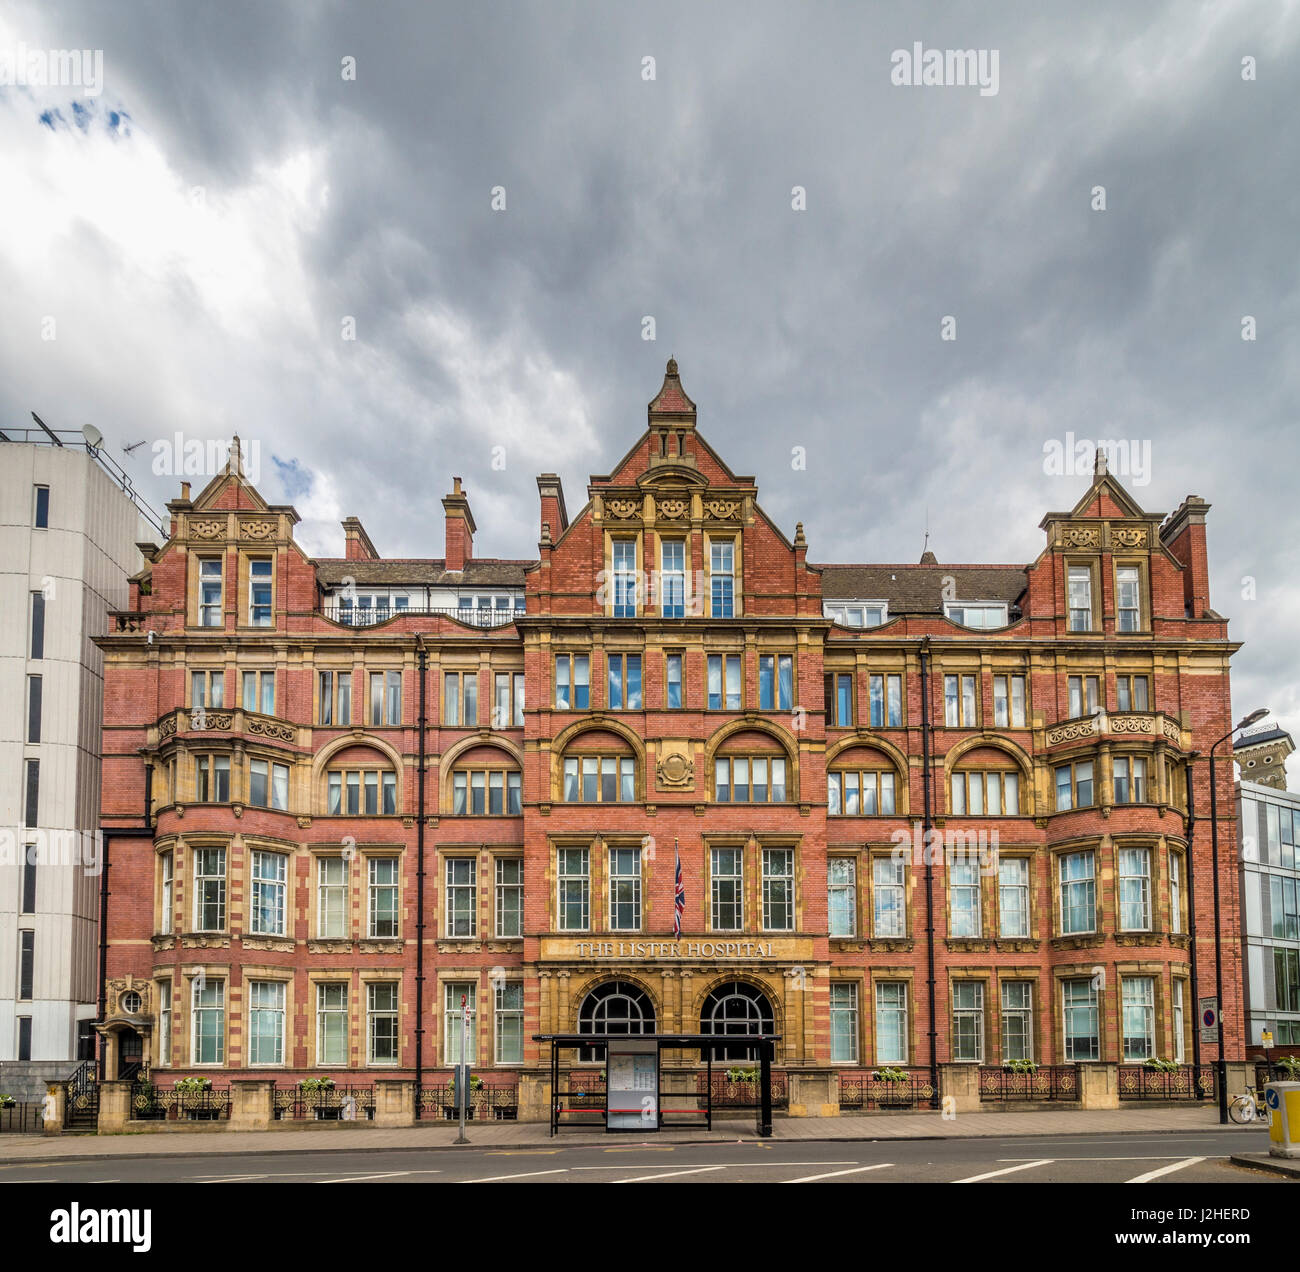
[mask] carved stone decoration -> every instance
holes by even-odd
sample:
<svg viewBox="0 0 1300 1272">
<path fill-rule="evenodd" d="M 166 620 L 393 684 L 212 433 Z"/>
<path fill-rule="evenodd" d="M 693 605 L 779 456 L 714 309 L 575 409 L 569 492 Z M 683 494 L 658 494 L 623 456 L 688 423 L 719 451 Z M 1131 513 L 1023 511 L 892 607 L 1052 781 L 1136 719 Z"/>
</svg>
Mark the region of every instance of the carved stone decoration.
<svg viewBox="0 0 1300 1272">
<path fill-rule="evenodd" d="M 1147 531 L 1145 527 L 1134 527 L 1120 526 L 1111 528 L 1111 538 L 1113 543 L 1125 548 L 1141 548 L 1147 546 Z"/>
<path fill-rule="evenodd" d="M 734 519 L 738 516 L 741 504 L 740 500 L 713 498 L 704 501 L 703 506 L 706 518 L 718 520 L 729 520 Z"/>
<path fill-rule="evenodd" d="M 657 775 L 660 786 L 669 787 L 689 788 L 694 782 L 694 764 L 692 759 L 679 753 L 671 753 L 659 760 L 657 767 Z"/>
<path fill-rule="evenodd" d="M 1095 526 L 1064 526 L 1061 532 L 1061 543 L 1067 547 L 1086 548 L 1100 548 L 1101 539 L 1100 528 Z"/>
<path fill-rule="evenodd" d="M 1150 734 L 1154 732 L 1154 718 L 1149 715 L 1111 715 L 1109 718 L 1110 732 L 1114 733 L 1137 734 Z"/>
<path fill-rule="evenodd" d="M 1166 719 L 1161 719 L 1161 730 L 1165 737 L 1177 745 L 1181 745 L 1181 731 L 1177 722 Z"/>
<path fill-rule="evenodd" d="M 1096 731 L 1092 719 L 1086 719 L 1065 724 L 1049 729 L 1047 733 L 1047 742 L 1049 746 L 1062 742 L 1082 738 L 1095 736 Z"/>
<path fill-rule="evenodd" d="M 358 945 L 358 952 L 362 954 L 377 954 L 394 953 L 401 949 L 403 942 L 401 938 L 361 940 Z"/>
<path fill-rule="evenodd" d="M 242 948 L 249 950 L 255 950 L 290 953 L 295 949 L 296 942 L 290 939 L 282 939 L 244 936 L 241 940 Z"/>
<path fill-rule="evenodd" d="M 606 512 L 612 517 L 618 519 L 631 519 L 639 516 L 641 512 L 641 500 L 631 498 L 611 498 L 605 502 Z"/>
<path fill-rule="evenodd" d="M 189 530 L 192 537 L 203 539 L 213 539 L 223 536 L 225 532 L 225 523 L 219 519 L 211 521 L 190 521 Z"/>
<path fill-rule="evenodd" d="M 240 534 L 241 538 L 260 540 L 271 537 L 275 534 L 276 524 L 274 520 L 251 520 L 240 523 Z"/>
<path fill-rule="evenodd" d="M 689 513 L 689 501 L 684 499 L 660 499 L 657 505 L 659 514 L 663 519 L 673 520 L 684 519 Z"/>
<path fill-rule="evenodd" d="M 297 823 L 300 828 L 305 829 L 311 826 L 312 822 L 311 816 L 307 815 L 301 815 L 297 817 Z"/>
<path fill-rule="evenodd" d="M 322 940 L 308 940 L 307 945 L 309 953 L 346 954 L 351 952 L 351 941 L 346 939 L 326 939 Z"/>
<path fill-rule="evenodd" d="M 152 943 L 154 950 L 160 952 L 174 949 L 175 945 L 175 938 L 171 936 L 156 936 L 152 938 Z"/>
<path fill-rule="evenodd" d="M 160 742 L 174 735 L 177 728 L 176 716 L 173 714 L 161 722 L 158 727 L 158 740 Z"/>
<path fill-rule="evenodd" d="M 208 709 L 201 712 L 197 709 L 190 714 L 189 724 L 190 730 L 208 730 L 231 731 L 233 724 L 233 713 L 229 711 L 215 711 Z"/>
<path fill-rule="evenodd" d="M 246 729 L 249 734 L 263 736 L 271 739 L 288 743 L 293 743 L 296 739 L 296 731 L 293 726 L 266 719 L 249 716 L 246 720 Z"/>
<path fill-rule="evenodd" d="M 181 938 L 182 948 L 193 949 L 230 949 L 230 937 L 214 935 L 210 936 L 186 935 Z"/>
</svg>

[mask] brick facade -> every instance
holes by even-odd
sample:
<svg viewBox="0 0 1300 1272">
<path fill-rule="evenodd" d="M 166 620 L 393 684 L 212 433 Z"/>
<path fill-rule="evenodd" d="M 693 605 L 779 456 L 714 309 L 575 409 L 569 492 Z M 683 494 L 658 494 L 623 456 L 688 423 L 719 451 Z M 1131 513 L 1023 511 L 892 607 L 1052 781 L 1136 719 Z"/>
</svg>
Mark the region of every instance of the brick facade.
<svg viewBox="0 0 1300 1272">
<path fill-rule="evenodd" d="M 558 478 L 541 476 L 538 556 L 513 562 L 474 558 L 469 496 L 455 479 L 442 561 L 383 561 L 354 517 L 348 519 L 344 560 L 310 560 L 294 542 L 294 509 L 267 505 L 233 461 L 197 498 L 172 502 L 172 536 L 147 565 L 105 649 L 103 823 L 110 858 L 105 1033 L 117 1048 L 136 1031 L 150 1066 L 195 1073 L 195 978 L 210 985 L 217 1070 L 237 1076 L 315 1076 L 326 1031 L 338 1081 L 411 1076 L 419 1055 L 427 1082 L 447 1076 L 446 987 L 475 985 L 478 1068 L 534 1069 L 544 1061 L 532 1034 L 577 1029 L 589 993 L 618 980 L 664 1032 L 693 1032 L 735 981 L 779 1031 L 778 1063 L 808 1069 L 946 1063 L 964 1046 L 994 1065 L 1018 1049 L 1004 1034 L 1002 981 L 1027 984 L 1029 1053 L 1042 1064 L 1065 1061 L 1063 981 L 1096 1004 L 1098 1059 L 1121 1061 L 1124 984 L 1131 982 L 1130 1028 L 1159 1056 L 1192 1056 L 1197 997 L 1214 993 L 1208 764 L 1187 761 L 1231 728 L 1227 623 L 1208 606 L 1204 502 L 1192 496 L 1168 519 L 1142 511 L 1103 466 L 1073 509 L 1044 517 L 1044 549 L 1028 566 L 814 566 L 800 525 L 791 540 L 761 511 L 753 478 L 735 475 L 695 429 L 696 413 L 671 362 L 643 434 L 569 523 Z M 1227 1055 L 1243 1054 L 1231 764 L 1223 756 L 1219 787 Z M 953 892 L 951 864 L 924 847 L 956 831 L 986 851 L 975 894 Z M 374 986 L 397 986 L 397 1061 L 368 1064 L 372 1016 Z M 252 1062 L 252 994 L 285 1019 L 282 1065 Z M 1068 932 L 1060 876 L 1092 867 L 1094 930 Z M 522 865 L 522 933 L 499 936 L 497 881 Z M 1187 784 L 1201 819 L 1191 852 L 1200 986 L 1189 984 Z M 498 1066 L 497 1004 L 512 1009 L 521 985 L 522 1057 Z M 432 603 L 455 592 L 526 596 L 526 610 L 484 613 Z M 946 618 L 945 602 L 1003 605 L 1006 619 L 991 630 Z M 358 618 L 352 596 L 388 587 L 424 601 Z M 826 619 L 826 604 L 885 605 L 878 626 Z M 506 810 L 517 772 L 521 813 L 474 814 L 474 780 Z M 722 871 L 739 860 L 742 920 L 732 931 Z M 636 930 L 615 930 L 610 873 L 628 870 L 622 900 Z M 1068 568 L 1087 571 L 1087 599 L 1071 631 Z M 901 928 L 892 930 L 890 861 L 903 853 Z M 587 877 L 570 876 L 573 929 L 560 926 L 560 861 Z M 679 855 L 686 889 L 682 935 L 673 938 L 674 866 Z M 1118 631 L 1121 568 L 1137 601 L 1130 631 Z M 673 613 L 677 583 L 662 544 L 682 544 L 682 617 Z M 1059 773 L 1072 762 L 1075 768 L 1074 810 L 1057 811 Z M 346 984 L 346 1006 L 327 1021 L 320 986 Z M 205 910 L 194 893 L 203 862 L 220 873 Z M 954 779 L 970 808 L 1005 800 L 997 815 L 954 812 Z M 385 925 L 388 871 L 398 885 L 396 935 Z M 1144 768 L 1141 799 L 1116 798 L 1117 770 L 1133 792 L 1139 760 Z M 668 665 L 680 656 L 680 705 L 669 705 Z M 338 682 L 351 685 L 351 723 L 339 724 Z M 477 688 L 477 722 L 463 722 L 467 677 Z M 1023 868 L 1029 916 L 1018 926 L 1016 876 Z M 876 814 L 846 813 L 867 783 Z M 624 597 L 617 574 L 624 560 L 639 590 Z M 840 882 L 833 936 L 827 870 Z M 611 666 L 617 667 L 625 704 L 610 704 Z M 565 658 L 570 706 L 561 706 L 558 659 Z M 954 1009 L 981 1009 L 954 1037 Z M 1174 1037 L 1175 993 L 1182 992 L 1182 1045 Z M 170 995 L 171 1031 L 164 1041 L 161 997 Z M 639 657 L 640 705 L 626 696 Z M 256 890 L 272 930 L 256 931 Z M 142 995 L 137 1013 L 121 1006 L 128 989 Z M 737 658 L 740 702 L 727 698 Z M 345 872 L 346 894 L 321 891 Z M 1016 863 L 1000 888 L 998 858 Z M 954 904 L 972 932 L 955 935 Z"/>
</svg>

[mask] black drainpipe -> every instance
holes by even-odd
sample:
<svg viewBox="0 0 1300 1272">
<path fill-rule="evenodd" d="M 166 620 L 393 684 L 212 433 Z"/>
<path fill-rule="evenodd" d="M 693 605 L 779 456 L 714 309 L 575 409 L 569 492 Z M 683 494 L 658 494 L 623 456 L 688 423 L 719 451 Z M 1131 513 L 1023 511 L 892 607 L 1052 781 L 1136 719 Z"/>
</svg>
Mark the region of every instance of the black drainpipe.
<svg viewBox="0 0 1300 1272">
<path fill-rule="evenodd" d="M 929 700 L 929 648 L 927 639 L 922 641 L 920 652 L 921 670 L 921 714 L 923 765 L 923 827 L 922 846 L 925 857 L 926 932 L 928 968 L 927 982 L 929 1017 L 929 1041 L 930 1081 L 937 1100 L 939 1090 L 937 1056 L 937 1033 L 935 1011 L 935 954 L 933 912 L 933 867 L 931 859 L 929 835 L 932 828 L 932 805 Z"/>
<path fill-rule="evenodd" d="M 416 930 L 417 941 L 416 980 L 415 1079 L 415 1119 L 420 1121 L 423 1071 L 424 1000 L 425 852 L 426 750 L 426 679 L 427 655 L 422 636 L 416 635 L 417 666 L 419 685 L 417 799 L 417 907 Z"/>
<path fill-rule="evenodd" d="M 1190 990 L 1191 1003 L 1184 1005 L 1184 1021 L 1189 1011 L 1193 1017 L 1192 1045 L 1194 1069 L 1199 1070 L 1201 1055 L 1199 1009 L 1199 991 L 1195 900 L 1194 851 L 1194 832 L 1196 821 L 1193 770 L 1193 761 L 1200 756 L 1198 752 L 1193 752 L 1187 757 L 1186 778 L 1188 808 L 1186 826 L 1187 849 L 1185 857 L 1191 985 Z"/>
<path fill-rule="evenodd" d="M 101 849 L 102 855 L 100 881 L 99 948 L 99 974 L 97 1019 L 102 1023 L 106 1014 L 107 936 L 109 865 L 109 847 L 112 833 L 106 829 L 101 829 Z M 100 1081 L 105 1079 L 105 1040 L 100 1036 L 96 1049 L 97 1057 L 97 1074 Z"/>
</svg>

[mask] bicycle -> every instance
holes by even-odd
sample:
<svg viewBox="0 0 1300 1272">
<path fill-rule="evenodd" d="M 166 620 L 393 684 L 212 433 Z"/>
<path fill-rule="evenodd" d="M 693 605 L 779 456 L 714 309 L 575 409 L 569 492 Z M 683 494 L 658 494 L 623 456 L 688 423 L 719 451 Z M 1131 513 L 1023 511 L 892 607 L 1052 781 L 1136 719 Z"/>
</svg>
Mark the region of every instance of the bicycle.
<svg viewBox="0 0 1300 1272">
<path fill-rule="evenodd" d="M 1261 1092 L 1253 1087 L 1248 1087 L 1245 1091 L 1231 1098 L 1228 1105 L 1229 1118 L 1235 1123 L 1244 1125 L 1260 1120 L 1271 1125 L 1271 1114 Z"/>
</svg>

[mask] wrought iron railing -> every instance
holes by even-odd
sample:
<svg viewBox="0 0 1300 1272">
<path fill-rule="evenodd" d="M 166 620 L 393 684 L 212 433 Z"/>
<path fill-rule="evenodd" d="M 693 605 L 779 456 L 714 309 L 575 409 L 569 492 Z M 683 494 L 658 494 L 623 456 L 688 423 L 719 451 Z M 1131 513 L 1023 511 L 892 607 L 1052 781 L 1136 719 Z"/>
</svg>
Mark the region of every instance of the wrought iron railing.
<svg viewBox="0 0 1300 1272">
<path fill-rule="evenodd" d="M 80 1065 L 65 1083 L 64 1127 L 68 1129 L 80 1129 L 98 1127 L 99 1087 L 96 1077 L 95 1061 L 87 1060 Z"/>
<path fill-rule="evenodd" d="M 1296 1072 L 1289 1066 L 1257 1060 L 1254 1065 L 1256 1090 L 1261 1090 L 1268 1082 L 1300 1081 L 1300 1073 Z"/>
<path fill-rule="evenodd" d="M 518 1087 L 514 1084 L 485 1082 L 481 1087 L 470 1087 L 466 1104 L 466 1120 L 518 1120 Z M 421 1089 L 420 1094 L 421 1113 L 431 1115 L 436 1119 L 455 1121 L 460 1118 L 453 1085 L 447 1084 Z M 596 1108 L 603 1108 L 604 1096 L 602 1087 Z"/>
<path fill-rule="evenodd" d="M 312 1121 L 358 1121 L 375 1120 L 375 1095 L 373 1086 L 354 1086 L 308 1087 L 298 1084 L 286 1087 L 277 1086 L 273 1094 L 273 1115 L 275 1120 Z"/>
<path fill-rule="evenodd" d="M 38 1103 L 12 1102 L 0 1106 L 0 1133 L 27 1134 L 38 1134 L 42 1132 L 44 1123 L 43 1114 L 43 1105 Z"/>
<path fill-rule="evenodd" d="M 839 1071 L 841 1110 L 900 1110 L 938 1107 L 940 1092 L 938 1086 L 932 1083 L 929 1070 L 924 1068 Z"/>
<path fill-rule="evenodd" d="M 697 1072 L 695 1079 L 696 1092 L 702 1096 L 708 1093 L 713 1109 L 748 1108 L 758 1109 L 761 1097 L 760 1084 L 757 1074 L 751 1077 L 729 1076 L 726 1071 L 714 1070 L 711 1075 Z M 771 1086 L 771 1107 L 776 1109 L 789 1107 L 789 1078 L 786 1072 L 773 1069 L 770 1074 Z"/>
<path fill-rule="evenodd" d="M 231 1094 L 229 1088 L 208 1088 L 197 1090 L 158 1087 L 147 1081 L 133 1085 L 131 1103 L 131 1119 L 140 1121 L 184 1120 L 193 1121 L 227 1120 L 230 1114 Z"/>
<path fill-rule="evenodd" d="M 1018 1071 L 1003 1067 L 980 1067 L 979 1072 L 979 1090 L 981 1103 L 1014 1102 L 1074 1102 L 1080 1099 L 1081 1081 L 1077 1065 L 1040 1065 L 1030 1071 Z"/>
<path fill-rule="evenodd" d="M 1184 1065 L 1172 1070 L 1159 1069 L 1145 1065 L 1120 1065 L 1118 1073 L 1118 1096 L 1121 1101 L 1207 1101 L 1216 1097 L 1215 1069 L 1213 1065 L 1192 1066 Z"/>
</svg>

